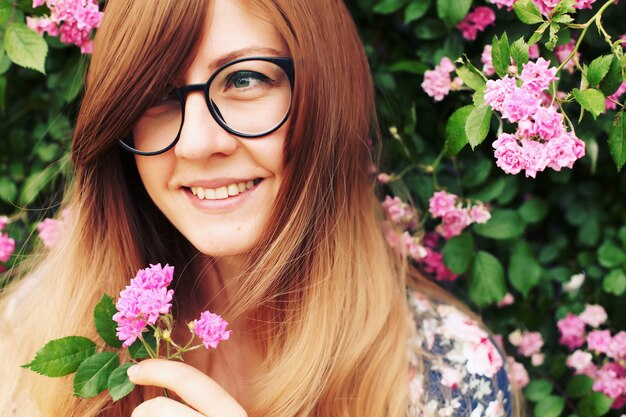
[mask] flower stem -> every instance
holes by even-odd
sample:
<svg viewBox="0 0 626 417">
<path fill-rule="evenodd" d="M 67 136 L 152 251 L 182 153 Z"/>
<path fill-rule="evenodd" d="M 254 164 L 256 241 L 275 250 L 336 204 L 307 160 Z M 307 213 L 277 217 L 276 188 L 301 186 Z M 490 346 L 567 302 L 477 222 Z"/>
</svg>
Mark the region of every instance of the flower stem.
<svg viewBox="0 0 626 417">
<path fill-rule="evenodd" d="M 604 29 L 600 29 L 602 25 L 600 20 L 604 11 L 612 4 L 614 3 L 614 0 L 608 0 L 585 24 L 581 25 L 570 25 L 569 27 L 577 29 L 582 27 L 582 31 L 572 51 L 566 58 L 557 68 L 557 73 L 560 72 L 567 63 L 576 56 L 580 45 L 587 31 L 593 22 L 595 22 L 599 29 L 602 31 Z M 608 39 L 610 45 L 610 36 Z"/>
</svg>

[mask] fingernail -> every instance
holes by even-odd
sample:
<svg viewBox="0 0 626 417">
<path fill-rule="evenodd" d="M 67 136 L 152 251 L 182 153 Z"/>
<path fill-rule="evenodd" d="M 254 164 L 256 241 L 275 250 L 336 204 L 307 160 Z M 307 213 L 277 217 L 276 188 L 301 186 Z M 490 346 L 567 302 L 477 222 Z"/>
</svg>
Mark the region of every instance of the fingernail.
<svg viewBox="0 0 626 417">
<path fill-rule="evenodd" d="M 138 373 L 139 371 L 139 365 L 133 365 L 127 369 L 127 373 L 128 377 L 132 380 Z"/>
</svg>

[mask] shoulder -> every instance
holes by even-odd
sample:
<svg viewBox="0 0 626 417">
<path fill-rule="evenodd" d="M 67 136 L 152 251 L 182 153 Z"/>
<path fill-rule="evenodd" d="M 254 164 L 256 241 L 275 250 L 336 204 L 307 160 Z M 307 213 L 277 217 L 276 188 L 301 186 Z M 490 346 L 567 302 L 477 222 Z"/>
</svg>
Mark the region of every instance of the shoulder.
<svg viewBox="0 0 626 417">
<path fill-rule="evenodd" d="M 407 290 L 407 297 L 414 324 L 414 331 L 409 341 L 410 382 L 410 399 L 409 416 L 466 417 L 511 417 L 513 407 L 512 398 L 505 366 L 506 360 L 488 332 L 475 320 L 458 308 L 448 303 L 433 301 L 415 290 Z"/>
</svg>

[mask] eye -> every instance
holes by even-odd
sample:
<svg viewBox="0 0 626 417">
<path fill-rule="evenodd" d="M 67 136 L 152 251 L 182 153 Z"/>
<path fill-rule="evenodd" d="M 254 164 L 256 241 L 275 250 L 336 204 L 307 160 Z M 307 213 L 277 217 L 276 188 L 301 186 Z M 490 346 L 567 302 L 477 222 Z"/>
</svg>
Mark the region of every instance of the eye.
<svg viewBox="0 0 626 417">
<path fill-rule="evenodd" d="M 225 89 L 233 88 L 238 89 L 252 88 L 260 86 L 264 83 L 269 83 L 273 80 L 261 73 L 254 71 L 238 71 L 231 74 L 226 78 L 225 83 Z"/>
</svg>

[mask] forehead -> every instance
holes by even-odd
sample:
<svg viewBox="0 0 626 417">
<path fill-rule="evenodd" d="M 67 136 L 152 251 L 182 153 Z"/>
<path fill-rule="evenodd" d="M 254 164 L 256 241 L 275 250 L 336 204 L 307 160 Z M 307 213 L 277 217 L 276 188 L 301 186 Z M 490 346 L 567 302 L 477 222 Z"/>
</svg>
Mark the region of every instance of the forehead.
<svg viewBox="0 0 626 417">
<path fill-rule="evenodd" d="M 289 56 L 288 49 L 284 41 L 275 27 L 258 9 L 250 5 L 248 0 L 213 0 L 210 4 L 205 25 L 197 54 L 189 69 L 186 78 L 197 78 L 203 81 L 220 66 L 235 59 L 248 56 Z"/>
</svg>

